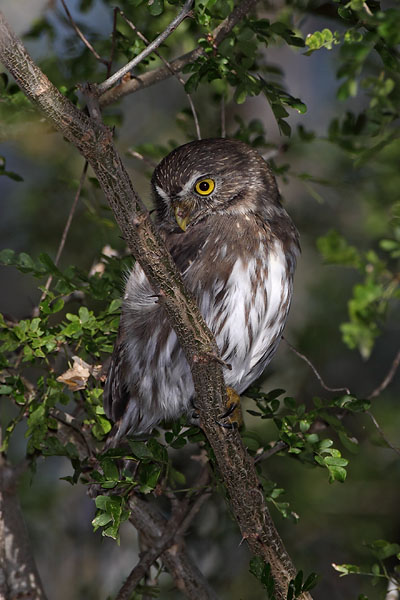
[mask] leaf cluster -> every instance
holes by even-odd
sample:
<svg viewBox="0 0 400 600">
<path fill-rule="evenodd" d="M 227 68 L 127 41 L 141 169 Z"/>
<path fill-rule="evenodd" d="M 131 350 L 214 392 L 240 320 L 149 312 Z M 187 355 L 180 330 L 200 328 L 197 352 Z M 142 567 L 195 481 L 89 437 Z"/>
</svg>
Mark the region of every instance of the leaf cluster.
<svg viewBox="0 0 400 600">
<path fill-rule="evenodd" d="M 317 246 L 325 262 L 331 264 L 352 268 L 363 278 L 362 282 L 354 285 L 352 297 L 348 302 L 349 321 L 341 324 L 341 330 L 344 343 L 351 349 L 357 348 L 365 360 L 370 357 L 376 338 L 381 334 L 381 329 L 393 300 L 400 298 L 398 279 L 397 264 L 390 259 L 399 257 L 399 227 L 394 227 L 394 239 L 382 239 L 380 243 L 381 249 L 386 252 L 386 258 L 381 258 L 375 251 L 371 249 L 364 253 L 348 243 L 346 239 L 336 231 L 332 230 L 317 240 Z"/>
</svg>

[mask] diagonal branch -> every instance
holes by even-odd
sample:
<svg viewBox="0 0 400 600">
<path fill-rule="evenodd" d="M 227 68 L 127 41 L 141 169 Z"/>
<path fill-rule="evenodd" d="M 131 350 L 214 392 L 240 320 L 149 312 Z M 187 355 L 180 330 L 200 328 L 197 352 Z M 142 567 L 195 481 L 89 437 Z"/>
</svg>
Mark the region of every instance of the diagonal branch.
<svg viewBox="0 0 400 600">
<path fill-rule="evenodd" d="M 183 539 L 179 540 L 174 539 L 161 554 L 162 561 L 173 577 L 177 584 L 178 589 L 190 600 L 218 600 L 216 595 L 188 554 Z M 130 521 L 147 542 L 150 548 L 162 540 L 167 525 L 167 521 L 156 509 L 154 505 L 150 505 L 138 496 L 131 498 L 130 505 L 131 512 Z"/>
<path fill-rule="evenodd" d="M 139 562 L 132 570 L 116 597 L 116 600 L 129 600 L 136 587 L 158 557 L 167 551 L 168 549 L 177 544 L 191 523 L 198 511 L 201 505 L 210 494 L 203 490 L 191 504 L 189 495 L 176 504 L 172 515 L 163 528 L 162 534 L 157 537 L 153 536 L 146 553 L 141 557 Z M 207 482 L 209 478 L 208 465 L 203 470 L 195 487 L 203 487 Z M 148 540 L 149 532 L 141 532 Z"/>
<path fill-rule="evenodd" d="M 344 392 L 348 395 L 350 395 L 350 390 L 346 387 L 339 387 L 335 388 L 327 386 L 318 371 L 314 365 L 307 356 L 301 353 L 291 344 L 290 344 L 286 338 L 282 336 L 282 338 L 290 349 L 293 352 L 300 358 L 308 364 L 311 369 L 318 380 L 322 388 L 328 391 L 333 392 Z"/>
<path fill-rule="evenodd" d="M 200 128 L 197 113 L 191 96 L 189 93 L 185 92 L 191 109 L 195 125 L 197 137 L 200 141 L 201 135 Z M 116 9 L 124 20 L 125 20 L 128 25 L 146 45 L 150 43 L 146 37 L 142 34 L 132 22 L 128 19 L 123 11 L 119 9 Z M 153 51 L 160 59 L 164 64 L 170 71 L 173 76 L 178 80 L 181 85 L 185 86 L 185 82 L 182 77 L 178 73 L 174 71 L 171 65 L 158 51 Z"/>
<path fill-rule="evenodd" d="M 86 160 L 83 168 L 77 190 L 69 212 L 68 216 L 57 251 L 54 263 L 57 267 L 61 257 L 69 231 L 76 209 L 80 197 L 87 173 L 88 164 Z M 45 298 L 53 280 L 53 275 L 49 275 L 44 288 L 43 292 L 39 301 L 39 305 Z M 36 306 L 32 316 L 38 316 L 40 307 Z"/>
<path fill-rule="evenodd" d="M 393 379 L 400 365 L 400 349 L 395 356 L 390 367 L 388 372 L 381 383 L 368 395 L 367 399 L 370 400 L 375 398 L 381 394 L 389 385 Z"/>
<path fill-rule="evenodd" d="M 94 56 L 98 61 L 102 63 L 108 67 L 109 65 L 109 61 L 101 57 L 87 39 L 83 33 L 74 20 L 66 4 L 65 0 L 60 0 L 63 6 L 71 26 L 84 44 Z"/>
<path fill-rule="evenodd" d="M 30 542 L 18 500 L 17 489 L 18 470 L 14 468 L 1 455 L 0 460 L 0 585 L 0 598 L 4 599 L 21 598 L 31 598 L 37 600 L 46 600 L 46 595 L 41 582 L 31 550 Z"/>
<path fill-rule="evenodd" d="M 102 107 L 107 106 L 115 102 L 126 95 L 131 94 L 160 82 L 172 76 L 171 69 L 176 73 L 180 72 L 187 64 L 195 62 L 199 57 L 205 53 L 205 49 L 198 45 L 198 47 L 176 59 L 170 61 L 170 67 L 164 66 L 149 71 L 143 74 L 136 76 L 132 79 L 127 81 L 123 81 L 118 85 L 102 94 L 100 101 Z M 259 0 L 242 0 L 235 8 L 232 12 L 211 34 L 213 48 L 217 48 L 232 30 L 255 6 Z"/>
<path fill-rule="evenodd" d="M 110 129 L 100 122 L 85 115 L 55 88 L 32 60 L 20 41 L 11 30 L 0 10 L 0 59 L 26 95 L 55 127 L 76 147 L 92 167 L 107 198 L 125 240 L 142 267 L 155 293 L 160 297 L 169 320 L 176 333 L 191 369 L 195 390 L 197 407 L 202 427 L 212 447 L 222 480 L 226 488 L 229 504 L 240 528 L 242 536 L 247 542 L 252 553 L 269 563 L 274 580 L 276 600 L 286 600 L 289 583 L 296 575 L 296 571 L 271 518 L 252 459 L 247 452 L 237 430 L 227 430 L 218 426 L 218 417 L 224 410 L 226 403 L 226 391 L 221 365 L 209 355 L 218 355 L 218 348 L 197 307 L 193 297 L 186 290 L 176 266 L 154 227 L 140 208 L 139 199 L 133 188 L 126 170 L 114 146 Z M 301 600 L 308 600 L 312 597 L 306 592 L 300 596 Z M 220 27 L 217 35 L 222 35 L 225 29 Z"/>
<path fill-rule="evenodd" d="M 381 437 L 389 448 L 395 452 L 400 456 L 400 448 L 398 448 L 392 444 L 379 424 L 377 420 L 371 411 L 367 410 L 366 413 L 367 415 L 371 420 L 378 432 Z"/>
<path fill-rule="evenodd" d="M 186 0 L 185 4 L 180 12 L 162 33 L 145 48 L 142 52 L 102 83 L 97 86 L 98 93 L 101 94 L 109 89 L 121 78 L 135 67 L 145 58 L 153 52 L 171 35 L 183 20 L 189 15 L 194 0 Z"/>
<path fill-rule="evenodd" d="M 166 551 L 173 543 L 180 520 L 183 516 L 180 513 L 172 515 L 163 531 L 162 536 L 159 540 L 153 541 L 148 551 L 141 557 L 139 562 L 130 573 L 116 597 L 116 600 L 129 600 L 132 596 L 132 594 L 137 586 L 146 574 L 152 565 L 162 553 Z"/>
</svg>

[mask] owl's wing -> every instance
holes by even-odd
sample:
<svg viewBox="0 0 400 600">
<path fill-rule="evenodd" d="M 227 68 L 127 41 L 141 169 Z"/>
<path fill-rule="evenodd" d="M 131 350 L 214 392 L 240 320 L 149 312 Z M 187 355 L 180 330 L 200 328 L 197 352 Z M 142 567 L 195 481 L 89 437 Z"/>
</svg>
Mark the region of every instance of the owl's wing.
<svg viewBox="0 0 400 600">
<path fill-rule="evenodd" d="M 118 336 L 115 344 L 104 391 L 104 408 L 107 415 L 115 424 L 107 442 L 109 447 L 117 444 L 120 438 L 130 432 L 141 434 L 150 430 L 164 419 L 175 419 L 186 409 L 181 400 L 192 397 L 193 387 L 189 367 L 178 342 L 176 334 L 170 326 L 163 307 L 158 301 L 142 269 L 136 264 L 129 277 L 124 298 Z"/>
<path fill-rule="evenodd" d="M 138 430 L 142 420 L 142 402 L 139 383 L 145 368 L 144 362 L 146 358 L 146 347 L 150 333 L 150 325 L 158 322 L 160 318 L 160 308 L 156 303 L 156 299 L 140 265 L 136 263 L 131 272 L 127 283 L 118 333 L 114 347 L 103 393 L 103 404 L 106 415 L 114 422 L 114 426 L 107 439 L 107 447 L 115 446 L 121 437 L 131 430 Z"/>
<path fill-rule="evenodd" d="M 103 394 L 103 404 L 106 415 L 115 422 L 119 420 L 123 414 L 129 399 L 129 391 L 126 385 L 126 378 L 125 373 L 126 367 L 123 358 L 123 348 L 121 327 L 119 327 L 116 343 L 115 343 L 108 371 Z"/>
</svg>

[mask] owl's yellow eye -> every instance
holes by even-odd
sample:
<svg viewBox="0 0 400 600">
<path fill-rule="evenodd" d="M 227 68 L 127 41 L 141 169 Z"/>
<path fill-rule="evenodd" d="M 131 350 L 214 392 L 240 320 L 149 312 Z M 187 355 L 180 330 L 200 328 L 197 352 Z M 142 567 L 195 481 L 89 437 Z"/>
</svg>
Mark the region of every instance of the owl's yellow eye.
<svg viewBox="0 0 400 600">
<path fill-rule="evenodd" d="M 206 196 L 212 193 L 215 187 L 215 183 L 214 180 L 208 178 L 206 179 L 202 179 L 197 182 L 195 186 L 195 191 L 199 194 L 203 196 Z"/>
</svg>

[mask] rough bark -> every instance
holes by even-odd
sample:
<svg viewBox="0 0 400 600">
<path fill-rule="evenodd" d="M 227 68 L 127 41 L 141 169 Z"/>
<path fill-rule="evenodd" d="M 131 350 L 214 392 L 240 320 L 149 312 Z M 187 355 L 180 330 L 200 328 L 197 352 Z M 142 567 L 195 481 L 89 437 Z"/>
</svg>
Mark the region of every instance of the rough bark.
<svg viewBox="0 0 400 600">
<path fill-rule="evenodd" d="M 111 131 L 98 120 L 90 118 L 80 111 L 56 89 L 34 63 L 19 40 L 11 30 L 0 11 L 0 59 L 24 92 L 52 124 L 68 140 L 75 145 L 92 167 L 109 202 L 117 222 L 130 249 L 143 268 L 155 292 L 159 296 L 191 367 L 196 394 L 196 403 L 203 429 L 213 449 L 222 479 L 227 489 L 229 502 L 239 525 L 243 537 L 254 554 L 260 556 L 271 565 L 271 570 L 275 583 L 275 593 L 277 600 L 285 600 L 289 581 L 295 576 L 296 571 L 271 519 L 257 476 L 252 458 L 248 455 L 236 430 L 226 430 L 217 424 L 218 417 L 224 410 L 226 395 L 221 365 L 211 356 L 219 354 L 214 339 L 206 326 L 192 297 L 185 289 L 176 267 L 149 219 L 140 209 L 140 201 L 133 189 L 130 179 L 114 146 Z M 302 600 L 311 599 L 307 593 L 302 595 Z"/>
<path fill-rule="evenodd" d="M 20 597 L 26 600 L 46 600 L 46 596 L 40 579 L 32 553 L 28 534 L 21 511 L 17 494 L 17 470 L 13 468 L 1 456 L 0 461 L 0 600 L 15 600 Z"/>
</svg>

